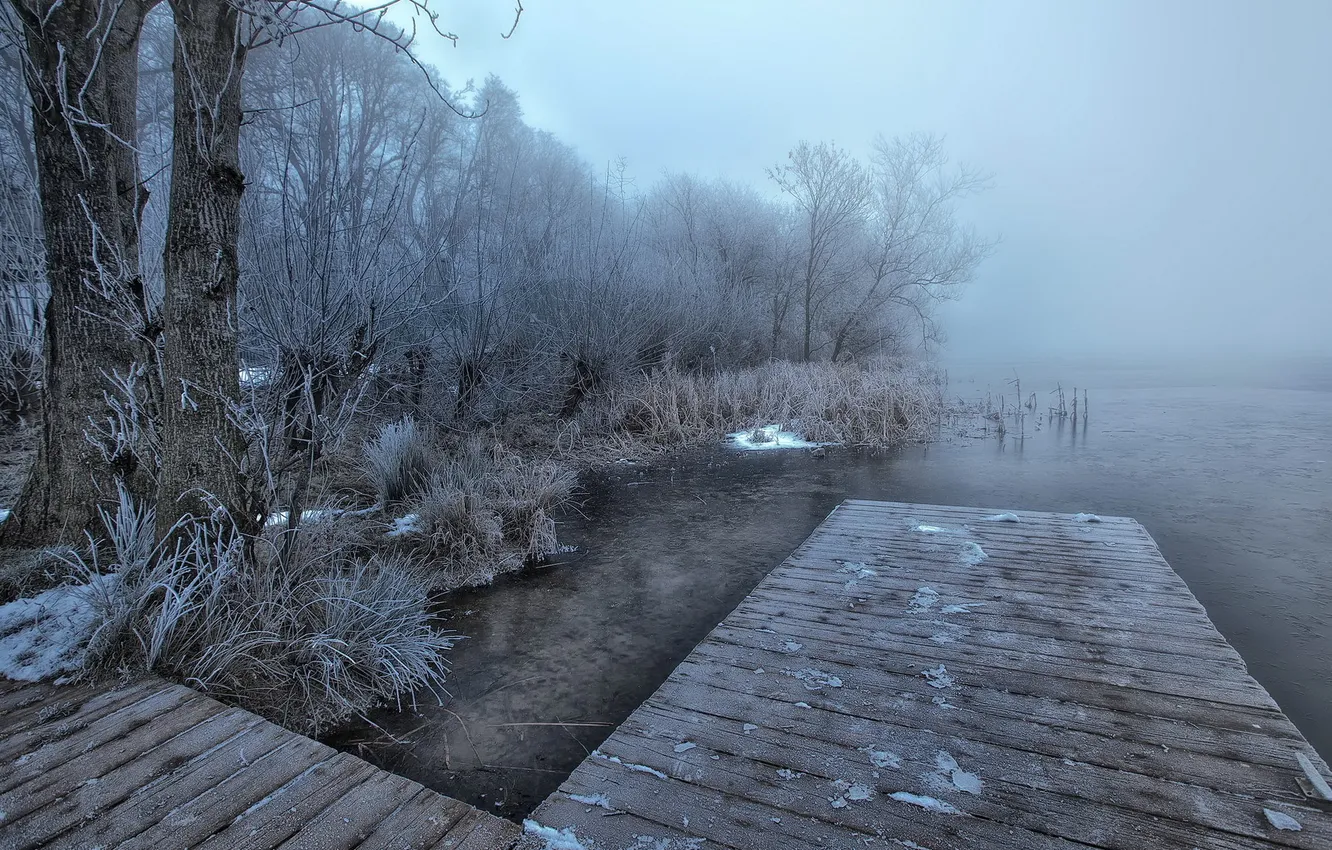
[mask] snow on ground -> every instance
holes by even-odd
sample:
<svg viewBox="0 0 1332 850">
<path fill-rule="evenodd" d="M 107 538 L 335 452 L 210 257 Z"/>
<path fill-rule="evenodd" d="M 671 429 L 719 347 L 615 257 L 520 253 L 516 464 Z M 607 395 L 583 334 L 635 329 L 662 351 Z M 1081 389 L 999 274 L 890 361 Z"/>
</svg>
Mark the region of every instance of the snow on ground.
<svg viewBox="0 0 1332 850">
<path fill-rule="evenodd" d="M 392 521 L 392 526 L 386 534 L 387 537 L 399 537 L 420 532 L 420 518 L 418 514 L 410 513 L 402 517 L 396 518 Z"/>
<path fill-rule="evenodd" d="M 240 385 L 243 387 L 260 386 L 268 383 L 272 376 L 272 370 L 267 367 L 246 367 L 239 370 L 238 376 Z"/>
<path fill-rule="evenodd" d="M 948 533 L 949 530 L 943 527 L 926 524 L 919 524 L 914 526 L 914 530 L 923 533 L 935 534 L 940 533 Z"/>
<path fill-rule="evenodd" d="M 315 508 L 302 511 L 300 523 L 318 522 L 327 519 L 335 518 L 343 513 L 342 509 L 330 508 Z M 279 511 L 270 515 L 265 522 L 265 527 L 286 526 L 290 515 L 287 511 Z"/>
<path fill-rule="evenodd" d="M 1004 512 L 986 518 L 987 521 L 996 522 L 1002 522 L 1017 523 L 1021 521 L 1016 514 L 1009 512 Z"/>
<path fill-rule="evenodd" d="M 17 600 L 0 607 L 0 675 L 18 681 L 36 681 L 76 670 L 81 666 L 83 646 L 96 623 L 89 596 L 107 582 L 116 580 L 114 576 L 97 576 L 90 585 L 64 586 L 43 592 L 35 597 Z"/>
<path fill-rule="evenodd" d="M 811 442 L 794 432 L 781 431 L 781 425 L 769 425 L 759 428 L 727 434 L 727 443 L 735 448 L 746 451 L 803 448 L 815 448 L 836 444 Z"/>
<path fill-rule="evenodd" d="M 578 840 L 573 829 L 569 828 L 558 830 L 543 825 L 532 819 L 526 819 L 522 822 L 525 834 L 532 836 L 545 842 L 542 850 L 590 850 Z"/>
<path fill-rule="evenodd" d="M 1090 513 L 1078 513 L 1074 516 L 1074 520 L 1078 522 L 1091 523 L 1098 523 L 1102 521 L 1098 515 Z"/>
</svg>

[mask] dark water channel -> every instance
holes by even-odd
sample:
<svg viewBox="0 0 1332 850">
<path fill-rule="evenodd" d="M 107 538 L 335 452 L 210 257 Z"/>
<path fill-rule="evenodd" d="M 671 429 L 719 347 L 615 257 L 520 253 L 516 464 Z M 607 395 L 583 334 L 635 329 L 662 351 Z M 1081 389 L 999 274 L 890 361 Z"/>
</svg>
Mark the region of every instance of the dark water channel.
<svg viewBox="0 0 1332 850">
<path fill-rule="evenodd" d="M 449 625 L 469 638 L 454 651 L 451 693 L 442 707 L 426 702 L 416 714 L 383 712 L 373 720 L 410 744 L 372 744 L 360 752 L 393 770 L 479 807 L 515 818 L 531 810 L 656 687 L 704 636 L 844 498 L 1133 515 L 1144 523 L 1220 629 L 1298 726 L 1326 757 L 1332 751 L 1332 442 L 1332 366 L 1307 363 L 1293 369 L 1182 373 L 1151 369 L 1083 370 L 1092 405 L 1090 421 L 1077 427 L 1027 419 L 1024 439 L 966 438 L 945 429 L 942 442 L 877 455 L 835 450 L 820 460 L 803 451 L 753 453 L 697 452 L 647 467 L 625 466 L 591 483 L 582 514 L 565 523 L 561 537 L 585 550 L 582 559 L 452 597 Z M 954 396 L 1004 389 L 1004 375 L 980 369 L 952 370 Z M 1052 385 L 1029 366 L 1023 391 L 1037 390 L 1043 406 Z"/>
</svg>

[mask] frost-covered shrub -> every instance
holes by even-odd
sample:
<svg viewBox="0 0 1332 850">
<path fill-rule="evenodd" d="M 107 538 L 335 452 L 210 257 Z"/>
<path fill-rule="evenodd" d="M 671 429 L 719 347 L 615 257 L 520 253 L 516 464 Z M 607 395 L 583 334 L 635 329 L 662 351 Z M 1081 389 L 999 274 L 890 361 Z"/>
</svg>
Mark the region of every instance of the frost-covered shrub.
<svg viewBox="0 0 1332 850">
<path fill-rule="evenodd" d="M 363 450 L 366 473 L 371 478 L 382 507 L 404 501 L 419 493 L 428 481 L 431 471 L 431 455 L 428 440 L 411 416 L 404 416 L 401 420 L 383 425 L 374 439 L 365 443 Z"/>
<path fill-rule="evenodd" d="M 412 512 L 416 518 L 406 531 L 393 532 L 395 537 L 407 537 L 436 571 L 435 586 L 448 588 L 488 583 L 500 574 L 541 558 L 559 548 L 553 514 L 570 499 L 577 476 L 554 462 L 526 462 L 497 445 L 470 439 L 440 463 L 420 497 L 413 503 Z"/>
<path fill-rule="evenodd" d="M 302 731 L 315 733 L 388 701 L 399 701 L 419 691 L 441 687 L 446 671 L 445 654 L 455 638 L 434 628 L 429 610 L 429 583 L 421 569 L 402 556 L 361 558 L 320 544 L 292 547 L 286 561 L 254 554 L 249 541 L 223 522 L 183 525 L 170 551 L 156 546 L 146 558 L 120 559 L 119 552 L 141 553 L 143 549 L 119 544 L 94 547 L 96 555 L 73 563 L 88 589 L 83 593 L 90 626 L 81 634 L 83 665 L 90 670 L 144 669 L 172 678 Z M 117 515 L 103 517 L 108 529 L 152 526 L 152 510 L 138 510 L 124 498 Z"/>
</svg>

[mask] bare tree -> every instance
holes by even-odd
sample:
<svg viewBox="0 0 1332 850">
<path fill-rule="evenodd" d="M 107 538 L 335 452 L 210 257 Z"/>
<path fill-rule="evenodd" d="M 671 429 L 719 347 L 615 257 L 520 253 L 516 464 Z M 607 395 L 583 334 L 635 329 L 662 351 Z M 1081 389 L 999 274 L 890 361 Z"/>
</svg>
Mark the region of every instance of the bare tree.
<svg viewBox="0 0 1332 850">
<path fill-rule="evenodd" d="M 863 223 L 869 204 L 869 187 L 864 168 L 847 152 L 830 143 L 811 144 L 802 141 L 788 155 L 788 162 L 769 169 L 768 174 L 793 200 L 803 215 L 806 240 L 800 292 L 803 310 L 802 354 L 805 361 L 811 360 L 814 352 L 813 336 L 824 302 L 833 295 L 845 275 L 837 266 L 847 241 Z"/>
<path fill-rule="evenodd" d="M 956 202 L 987 188 L 990 177 L 962 166 L 950 170 L 942 139 L 927 134 L 887 139 L 881 136 L 875 140 L 872 171 L 872 209 L 863 250 L 864 278 L 832 325 L 833 361 L 882 343 L 882 337 L 870 332 L 889 309 L 905 310 L 921 332 L 923 343 L 935 337 L 936 329 L 929 308 L 936 302 L 957 297 L 982 261 L 992 253 L 995 243 L 979 238 L 973 229 L 961 227 L 956 218 Z"/>
<path fill-rule="evenodd" d="M 93 525 L 99 500 L 115 498 L 114 478 L 130 478 L 135 470 L 115 467 L 131 458 L 108 456 L 84 438 L 90 418 L 106 408 L 107 374 L 131 372 L 142 351 L 130 328 L 144 325 L 138 262 L 138 220 L 143 201 L 135 157 L 138 36 L 150 3 L 137 0 L 9 0 L 4 13 L 5 28 L 22 47 L 24 77 L 32 108 L 35 165 L 42 198 L 42 236 L 48 300 L 44 312 L 42 418 L 37 457 L 9 521 L 0 526 L 0 543 L 35 545 L 59 540 L 76 541 Z"/>
</svg>

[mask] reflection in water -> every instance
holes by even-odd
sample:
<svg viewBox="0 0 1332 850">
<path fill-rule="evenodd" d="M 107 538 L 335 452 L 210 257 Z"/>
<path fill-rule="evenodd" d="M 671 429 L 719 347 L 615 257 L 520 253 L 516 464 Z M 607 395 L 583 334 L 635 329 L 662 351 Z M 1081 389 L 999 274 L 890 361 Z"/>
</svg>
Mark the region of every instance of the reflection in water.
<svg viewBox="0 0 1332 850">
<path fill-rule="evenodd" d="M 1135 374 L 1091 383 L 1091 422 L 1027 419 L 1024 439 L 958 439 L 877 456 L 835 451 L 820 460 L 803 451 L 744 454 L 722 451 L 690 455 L 651 469 L 626 466 L 590 483 L 588 501 L 561 534 L 586 552 L 581 559 L 450 598 L 449 626 L 469 637 L 453 653 L 454 672 L 443 707 L 429 701 L 413 713 L 380 713 L 373 721 L 411 744 L 375 747 L 368 753 L 385 766 L 490 811 L 518 817 L 536 805 L 651 692 L 706 634 L 845 497 L 1134 516 L 1144 523 L 1222 631 L 1317 749 L 1332 755 L 1332 729 L 1324 712 L 1332 696 L 1332 513 L 1332 389 L 1272 389 L 1255 380 L 1240 386 L 1176 385 Z"/>
</svg>

